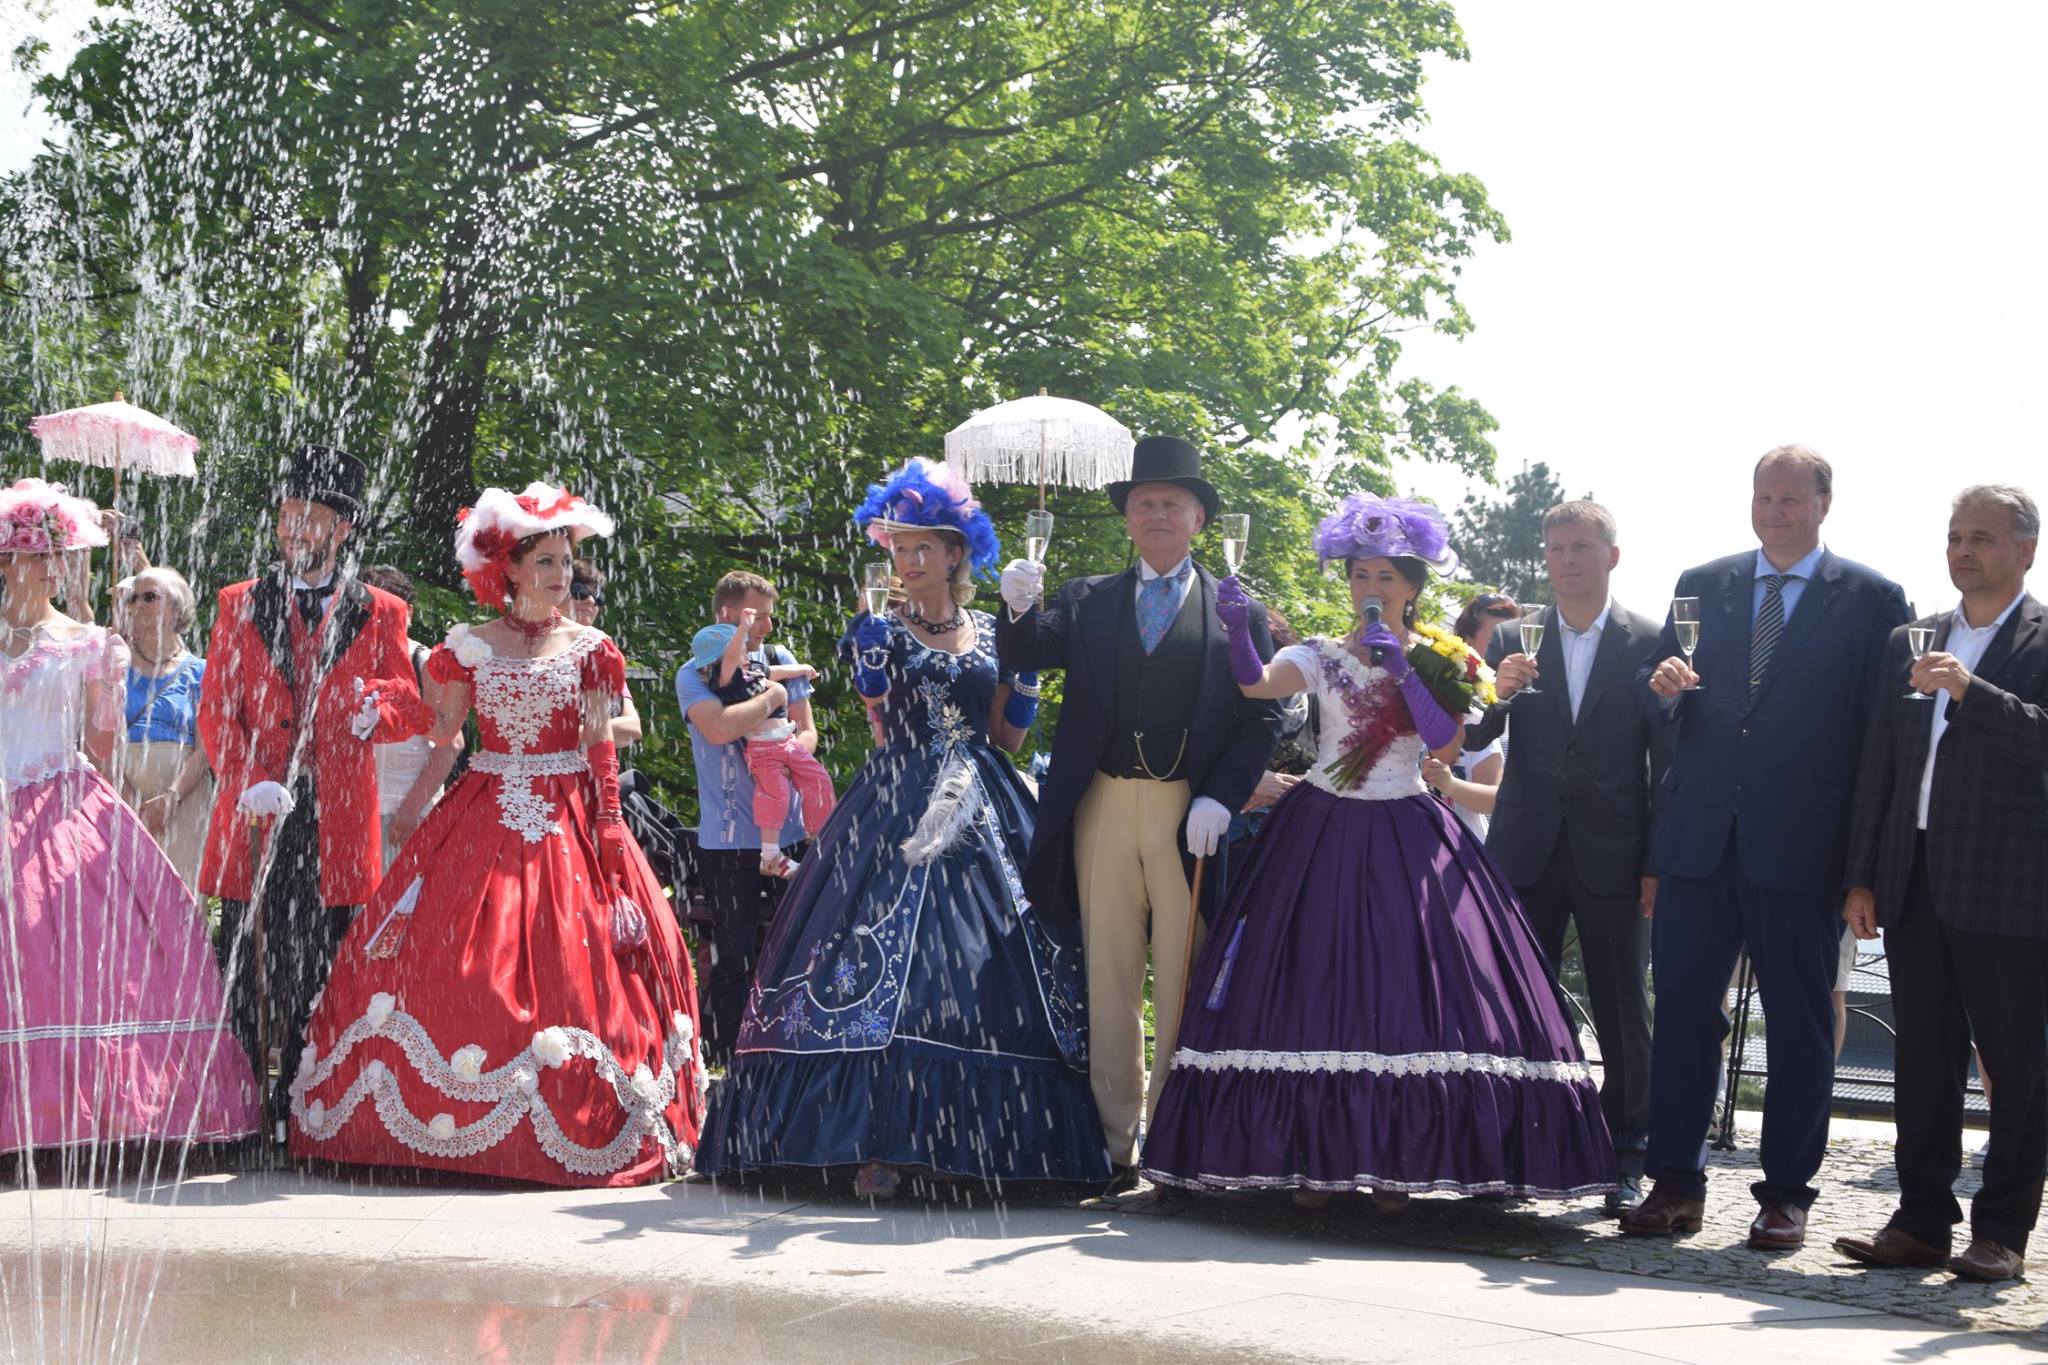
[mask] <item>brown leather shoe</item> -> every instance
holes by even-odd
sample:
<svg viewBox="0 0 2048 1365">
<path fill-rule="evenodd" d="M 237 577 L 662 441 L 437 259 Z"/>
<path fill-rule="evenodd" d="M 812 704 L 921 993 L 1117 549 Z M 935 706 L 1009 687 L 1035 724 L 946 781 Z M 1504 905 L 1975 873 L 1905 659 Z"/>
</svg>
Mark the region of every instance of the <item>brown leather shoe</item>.
<svg viewBox="0 0 2048 1365">
<path fill-rule="evenodd" d="M 2018 1278 L 2024 1270 L 2024 1258 L 2022 1254 L 1990 1239 L 1976 1237 L 1964 1252 L 1949 1258 L 1947 1267 L 1959 1277 L 1976 1281 L 1995 1282 Z"/>
<path fill-rule="evenodd" d="M 1703 1223 L 1704 1201 L 1686 1198 L 1667 1191 L 1660 1186 L 1656 1188 L 1636 1207 L 1623 1213 L 1619 1220 L 1622 1233 L 1634 1236 L 1668 1236 L 1700 1232 Z"/>
<path fill-rule="evenodd" d="M 1798 1206 L 1779 1204 L 1765 1204 L 1751 1225 L 1748 1234 L 1748 1244 L 1752 1249 L 1778 1251 L 1798 1249 L 1804 1245 L 1806 1230 L 1806 1211 Z"/>
<path fill-rule="evenodd" d="M 1853 1260 L 1868 1265 L 1899 1268 L 1938 1268 L 1949 1264 L 1948 1250 L 1922 1241 L 1895 1227 L 1887 1226 L 1871 1237 L 1848 1235 L 1837 1238 L 1833 1244 L 1836 1249 Z"/>
</svg>

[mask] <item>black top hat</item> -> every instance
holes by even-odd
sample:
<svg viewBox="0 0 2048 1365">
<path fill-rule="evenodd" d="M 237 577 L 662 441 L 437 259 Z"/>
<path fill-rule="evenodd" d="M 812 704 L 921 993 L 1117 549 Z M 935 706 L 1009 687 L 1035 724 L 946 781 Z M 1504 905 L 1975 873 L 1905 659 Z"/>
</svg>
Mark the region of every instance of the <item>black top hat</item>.
<svg viewBox="0 0 2048 1365">
<path fill-rule="evenodd" d="M 1137 441 L 1134 447 L 1130 479 L 1107 484 L 1107 491 L 1118 512 L 1123 513 L 1130 489 L 1148 483 L 1168 483 L 1187 488 L 1197 496 L 1204 508 L 1206 521 L 1213 522 L 1219 513 L 1220 499 L 1214 487 L 1201 477 L 1201 456 L 1197 447 L 1184 439 L 1172 436 L 1147 436 Z"/>
<path fill-rule="evenodd" d="M 287 459 L 279 492 L 280 498 L 296 498 L 321 504 L 348 518 L 354 519 L 362 510 L 360 500 L 367 481 L 367 467 L 361 462 L 335 446 L 303 445 L 291 451 Z"/>
</svg>

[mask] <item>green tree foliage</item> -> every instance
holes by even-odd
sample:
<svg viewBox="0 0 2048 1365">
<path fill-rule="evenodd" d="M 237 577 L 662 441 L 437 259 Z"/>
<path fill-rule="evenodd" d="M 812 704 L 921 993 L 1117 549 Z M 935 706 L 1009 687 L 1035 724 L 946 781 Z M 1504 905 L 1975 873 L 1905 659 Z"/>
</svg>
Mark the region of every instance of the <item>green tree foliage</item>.
<svg viewBox="0 0 2048 1365">
<path fill-rule="evenodd" d="M 1547 510 L 1568 499 L 1563 486 L 1545 463 L 1539 462 L 1514 475 L 1499 496 L 1468 494 L 1455 517 L 1456 542 L 1466 571 L 1475 582 L 1493 587 L 1524 603 L 1550 603 L 1552 596 L 1545 569 L 1542 520 Z"/>
<path fill-rule="evenodd" d="M 1443 168 L 1419 142 L 1424 60 L 1465 53 L 1448 4 L 1347 0 L 1307 5 L 1238 0 L 163 0 L 138 13 L 111 3 L 77 60 L 41 83 L 67 138 L 0 190 L 1 409 L 16 433 L 28 413 L 127 392 L 202 435 L 204 482 L 139 490 L 159 556 L 213 585 L 246 574 L 264 559 L 264 490 L 281 446 L 317 437 L 370 455 L 378 470 L 368 554 L 398 561 L 430 582 L 423 634 L 462 612 L 447 544 L 452 515 L 482 484 L 564 479 L 619 516 L 622 535 L 596 550 L 614 580 L 607 622 L 638 661 L 666 668 L 708 613 L 709 584 L 727 567 L 755 567 L 782 582 L 788 643 L 823 665 L 854 601 L 850 575 L 868 554 L 845 520 L 862 487 L 987 403 L 1041 389 L 1100 403 L 1137 431 L 1176 430 L 1204 443 L 1228 507 L 1254 514 L 1252 581 L 1283 611 L 1326 625 L 1343 601 L 1307 552 L 1313 520 L 1345 490 L 1387 487 L 1404 454 L 1489 472 L 1491 419 L 1469 396 L 1400 371 L 1404 330 L 1466 331 L 1456 277 L 1476 242 L 1506 235 L 1477 180 Z M 1126 547 L 1102 495 L 1060 491 L 1056 573 L 1120 567 Z M 672 775 L 677 735 L 656 709 L 645 764 Z M 1014 534 L 1028 491 L 985 489 L 1000 527 Z M 836 674 L 820 697 L 856 739 L 858 719 Z"/>
</svg>

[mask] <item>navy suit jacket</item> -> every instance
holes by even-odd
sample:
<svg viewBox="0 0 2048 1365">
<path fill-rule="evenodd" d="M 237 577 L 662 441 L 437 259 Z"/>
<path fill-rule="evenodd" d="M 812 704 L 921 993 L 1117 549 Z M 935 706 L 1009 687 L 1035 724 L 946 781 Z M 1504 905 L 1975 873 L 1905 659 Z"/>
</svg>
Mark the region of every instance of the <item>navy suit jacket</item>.
<svg viewBox="0 0 2048 1365">
<path fill-rule="evenodd" d="M 1117 693 L 1118 630 L 1136 590 L 1136 567 L 1120 573 L 1070 580 L 1040 609 L 1012 622 L 1007 607 L 998 609 L 996 639 L 1001 668 L 1008 673 L 1064 668 L 1062 706 L 1053 737 L 1050 766 L 1039 794 L 1037 820 L 1023 881 L 1032 905 L 1048 913 L 1079 914 L 1073 846 L 1074 816 L 1110 745 Z M 1203 661 L 1187 743 L 1186 768 L 1192 797 L 1209 796 L 1234 813 L 1240 810 L 1265 770 L 1280 734 L 1282 712 L 1278 702 L 1245 698 L 1232 676 L 1226 636 L 1214 610 L 1216 579 L 1197 564 L 1190 593 L 1197 594 L 1205 630 Z M 1254 604 L 1247 622 L 1262 659 L 1274 652 L 1263 609 Z M 1212 869 L 1204 884 L 1205 902 L 1217 895 L 1222 879 Z"/>
<path fill-rule="evenodd" d="M 1653 722 L 1677 727 L 1677 740 L 1654 836 L 1654 860 L 1659 874 L 1706 879 L 1720 866 L 1733 833 L 1741 876 L 1753 886 L 1776 891 L 1837 894 L 1845 890 L 1852 800 L 1873 690 L 1887 637 L 1909 618 L 1903 589 L 1865 566 L 1823 552 L 1776 647 L 1754 699 L 1749 688 L 1755 549 L 1685 571 L 1673 595 L 1700 599 L 1701 633 L 1693 662 L 1703 690 L 1687 694 L 1671 709 L 1650 691 L 1649 678 L 1660 661 L 1680 653 L 1668 615 L 1656 650 L 1639 666 L 1635 686 L 1638 705 Z"/>
</svg>

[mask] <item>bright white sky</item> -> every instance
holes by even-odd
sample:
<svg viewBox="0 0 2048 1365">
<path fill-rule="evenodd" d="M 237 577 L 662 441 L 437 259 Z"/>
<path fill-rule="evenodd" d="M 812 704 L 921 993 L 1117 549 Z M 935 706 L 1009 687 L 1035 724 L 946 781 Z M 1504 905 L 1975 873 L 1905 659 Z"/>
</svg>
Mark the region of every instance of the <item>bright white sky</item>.
<svg viewBox="0 0 2048 1365">
<path fill-rule="evenodd" d="M 1966 482 L 2012 481 L 2048 498 L 2043 429 L 2034 411 L 2048 373 L 2048 255 L 2038 243 L 2048 206 L 2048 87 L 2036 68 L 2048 44 L 2048 6 L 2020 0 L 1936 7 L 1887 1 L 1694 5 L 1466 0 L 1457 6 L 1474 54 L 1469 64 L 1438 63 L 1425 96 L 1434 121 L 1425 139 L 1450 167 L 1478 174 L 1510 221 L 1513 242 L 1481 251 L 1463 287 L 1479 331 L 1463 343 L 1411 338 L 1414 371 L 1479 396 L 1498 417 L 1502 474 L 1546 460 L 1574 494 L 1590 489 L 1618 513 L 1625 547 L 1616 595 L 1658 615 L 1680 568 L 1748 546 L 1748 472 L 1772 444 L 1803 439 L 1829 455 L 1838 473 L 1829 544 L 1896 577 L 1924 611 L 1951 601 L 1940 551 L 1950 496 Z M 88 0 L 31 0 L 0 8 L 0 43 L 40 30 L 68 56 L 67 35 L 92 12 Z M 46 129 L 39 117 L 20 120 L 26 85 L 12 70 L 0 74 L 0 171 L 23 164 Z M 1411 489 L 1455 505 L 1464 480 L 1440 470 L 1412 467 L 1401 472 Z"/>
<path fill-rule="evenodd" d="M 1616 596 L 1660 616 L 1679 569 L 1754 545 L 1746 515 L 1753 459 L 1776 443 L 1805 440 L 1836 468 L 1836 500 L 1824 533 L 1831 547 L 1897 578 L 1923 611 L 1953 604 L 1941 553 L 1950 496 L 1968 482 L 2016 482 L 2048 501 L 2040 404 L 2048 371 L 2048 257 L 2039 240 L 2048 205 L 2048 89 L 2038 59 L 2048 47 L 2048 4 L 1744 3 L 1689 5 L 1464 0 L 1457 6 L 1474 58 L 1438 66 L 1424 97 L 1434 121 L 1425 141 L 1450 167 L 1478 174 L 1509 221 L 1514 241 L 1481 251 L 1463 291 L 1479 330 L 1460 344 L 1425 337 L 1411 348 L 1416 372 L 1478 396 L 1498 418 L 1501 476 L 1545 460 L 1575 496 L 1589 488 L 1618 514 L 1624 546 Z M 1458 475 L 1409 467 L 1405 483 L 1449 504 L 1465 491 Z"/>
</svg>

